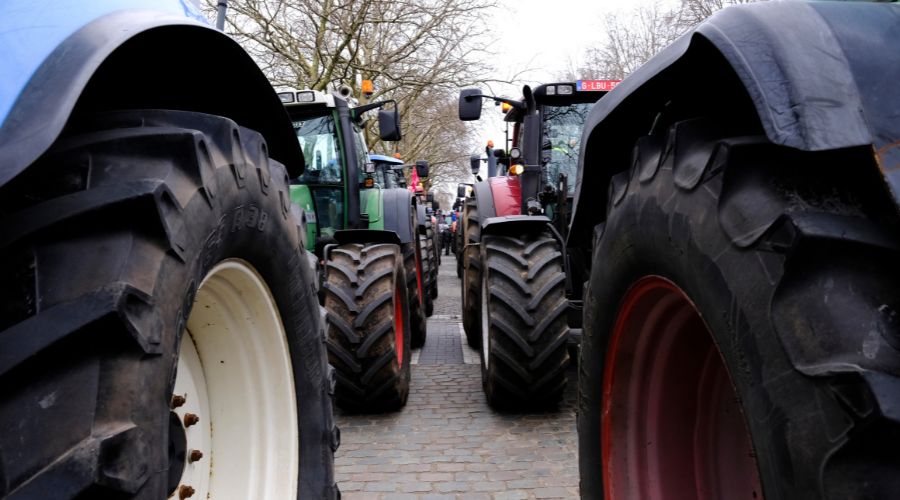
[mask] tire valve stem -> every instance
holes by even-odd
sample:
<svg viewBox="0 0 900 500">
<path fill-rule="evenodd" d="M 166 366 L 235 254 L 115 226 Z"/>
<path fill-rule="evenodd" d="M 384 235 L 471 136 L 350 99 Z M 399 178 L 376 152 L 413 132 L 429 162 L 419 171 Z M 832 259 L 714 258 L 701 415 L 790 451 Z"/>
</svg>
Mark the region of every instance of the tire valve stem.
<svg viewBox="0 0 900 500">
<path fill-rule="evenodd" d="M 195 491 L 194 488 L 188 485 L 181 485 L 179 488 L 179 500 L 183 500 L 190 497 L 194 495 Z"/>
<path fill-rule="evenodd" d="M 199 450 L 191 450 L 189 456 L 189 462 L 192 463 L 201 460 L 203 456 L 203 453 Z"/>
<path fill-rule="evenodd" d="M 170 405 L 172 409 L 174 409 L 180 407 L 185 404 L 186 400 L 186 397 L 181 395 L 173 395 L 171 401 Z"/>
<path fill-rule="evenodd" d="M 196 414 L 190 413 L 186 413 L 183 418 L 183 420 L 185 427 L 189 427 L 199 422 L 199 418 Z"/>
</svg>

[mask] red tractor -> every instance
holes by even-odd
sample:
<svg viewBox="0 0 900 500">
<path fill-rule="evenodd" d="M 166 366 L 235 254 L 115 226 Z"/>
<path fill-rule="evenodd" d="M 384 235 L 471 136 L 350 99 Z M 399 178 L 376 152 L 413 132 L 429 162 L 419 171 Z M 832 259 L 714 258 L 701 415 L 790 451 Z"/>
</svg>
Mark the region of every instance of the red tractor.
<svg viewBox="0 0 900 500">
<path fill-rule="evenodd" d="M 566 384 L 566 370 L 570 359 L 567 348 L 574 333 L 580 332 L 580 293 L 573 291 L 567 278 L 564 239 L 574 187 L 568 180 L 575 172 L 582 127 L 589 108 L 605 93 L 598 82 L 579 81 L 541 85 L 533 89 L 525 85 L 523 99 L 519 101 L 482 95 L 478 89 L 462 90 L 459 103 L 459 115 L 461 120 L 477 120 L 480 116 L 483 97 L 511 105 L 506 119 L 514 123 L 512 149 L 507 153 L 489 144 L 486 150 L 488 178 L 473 185 L 474 196 L 466 199 L 463 215 L 463 322 L 469 344 L 480 348 L 484 391 L 491 406 L 506 408 L 550 406 L 558 401 Z M 472 173 L 479 171 L 481 158 L 472 157 Z"/>
</svg>

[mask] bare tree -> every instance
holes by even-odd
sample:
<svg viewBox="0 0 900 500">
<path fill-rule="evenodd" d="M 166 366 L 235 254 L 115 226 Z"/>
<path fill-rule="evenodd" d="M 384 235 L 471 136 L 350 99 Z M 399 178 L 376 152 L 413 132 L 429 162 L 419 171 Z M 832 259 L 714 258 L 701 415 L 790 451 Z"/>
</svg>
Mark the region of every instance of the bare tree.
<svg viewBox="0 0 900 500">
<path fill-rule="evenodd" d="M 370 149 L 388 153 L 399 152 L 408 160 L 426 159 L 431 162 L 434 177 L 455 176 L 457 159 L 473 149 L 450 107 L 459 87 L 482 81 L 477 75 L 488 73 L 483 62 L 487 59 L 483 49 L 490 26 L 485 20 L 494 6 L 493 0 L 260 0 L 240 0 L 232 3 L 227 30 L 254 58 L 276 87 L 303 88 L 328 91 L 347 84 L 358 97 L 362 79 L 374 80 L 376 89 L 370 100 L 393 99 L 398 103 L 405 138 L 399 144 L 381 144 L 372 124 L 367 127 L 366 138 Z M 211 7 L 215 0 L 206 0 Z"/>
<path fill-rule="evenodd" d="M 675 8 L 666 8 L 656 4 L 642 4 L 629 11 L 608 14 L 601 20 L 602 34 L 598 45 L 585 51 L 582 64 L 573 71 L 576 66 L 571 64 L 568 72 L 584 78 L 599 78 L 622 79 L 689 30 L 717 11 L 729 5 L 748 3 L 758 0 L 682 0 L 681 5 Z"/>
</svg>

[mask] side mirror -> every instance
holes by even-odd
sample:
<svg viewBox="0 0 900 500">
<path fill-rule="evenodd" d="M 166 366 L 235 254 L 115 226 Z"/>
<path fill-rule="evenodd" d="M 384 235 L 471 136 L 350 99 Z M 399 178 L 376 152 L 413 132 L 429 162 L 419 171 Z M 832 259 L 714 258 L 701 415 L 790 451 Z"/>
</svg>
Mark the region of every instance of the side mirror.
<svg viewBox="0 0 900 500">
<path fill-rule="evenodd" d="M 480 96 L 481 92 L 480 89 L 474 88 L 465 89 L 460 92 L 459 103 L 458 107 L 459 119 L 463 121 L 471 121 L 478 120 L 480 117 L 482 109 L 482 98 L 473 96 Z"/>
<path fill-rule="evenodd" d="M 429 174 L 429 163 L 425 160 L 417 160 L 415 164 L 416 172 L 419 178 L 427 178 Z"/>
<path fill-rule="evenodd" d="M 470 170 L 473 175 L 477 175 L 480 170 L 481 164 L 481 160 L 480 155 L 470 155 Z"/>
<path fill-rule="evenodd" d="M 465 198 L 467 193 L 466 192 L 466 185 L 462 184 L 458 184 L 457 194 L 457 198 Z"/>
<path fill-rule="evenodd" d="M 378 114 L 379 128 L 379 135 L 382 141 L 399 141 L 402 137 L 400 127 L 400 122 L 399 113 L 396 106 L 390 110 L 380 109 Z"/>
<path fill-rule="evenodd" d="M 434 194 L 429 192 L 429 193 L 426 194 L 426 202 L 431 203 L 435 202 L 434 201 Z"/>
<path fill-rule="evenodd" d="M 433 209 L 436 210 L 440 210 L 440 204 L 438 200 L 433 200 L 432 205 Z"/>
</svg>

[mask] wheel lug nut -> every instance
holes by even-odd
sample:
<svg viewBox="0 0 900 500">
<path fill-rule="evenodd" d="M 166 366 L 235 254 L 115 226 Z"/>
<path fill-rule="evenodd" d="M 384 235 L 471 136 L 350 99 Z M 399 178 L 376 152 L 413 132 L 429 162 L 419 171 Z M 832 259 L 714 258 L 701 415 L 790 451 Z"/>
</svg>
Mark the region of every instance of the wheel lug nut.
<svg viewBox="0 0 900 500">
<path fill-rule="evenodd" d="M 191 450 L 189 456 L 189 462 L 193 463 L 194 462 L 198 461 L 203 458 L 203 453 L 199 450 Z"/>
<path fill-rule="evenodd" d="M 185 404 L 186 400 L 186 397 L 181 395 L 173 395 L 171 401 L 170 405 L 172 409 L 174 409 L 180 407 Z"/>
<path fill-rule="evenodd" d="M 183 485 L 179 487 L 179 499 L 183 500 L 190 497 L 194 495 L 195 491 L 191 486 L 187 485 Z"/>
<path fill-rule="evenodd" d="M 186 413 L 183 418 L 183 420 L 185 427 L 189 427 L 199 422 L 199 418 L 196 414 L 190 413 Z"/>
</svg>

